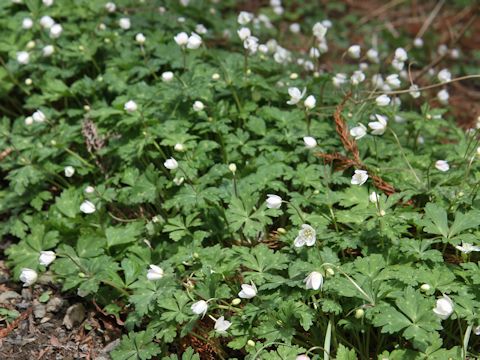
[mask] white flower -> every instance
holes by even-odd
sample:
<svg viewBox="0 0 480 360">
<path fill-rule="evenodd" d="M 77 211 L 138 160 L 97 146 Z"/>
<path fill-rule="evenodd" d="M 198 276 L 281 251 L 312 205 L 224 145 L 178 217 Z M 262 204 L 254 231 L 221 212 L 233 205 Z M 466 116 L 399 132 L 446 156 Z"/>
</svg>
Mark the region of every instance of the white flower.
<svg viewBox="0 0 480 360">
<path fill-rule="evenodd" d="M 405 64 L 404 62 L 400 61 L 395 58 L 392 62 L 392 66 L 398 71 L 400 71 L 404 68 Z"/>
<path fill-rule="evenodd" d="M 361 49 L 360 45 L 351 45 L 348 49 L 347 51 L 349 55 L 351 58 L 356 59 L 360 58 L 361 53 Z"/>
<path fill-rule="evenodd" d="M 350 81 L 352 84 L 352 85 L 356 86 L 365 80 L 365 75 L 362 71 L 358 70 L 356 72 L 355 70 L 350 79 Z"/>
<path fill-rule="evenodd" d="M 280 208 L 282 203 L 282 199 L 280 196 L 272 194 L 267 194 L 267 197 L 266 202 L 267 208 L 275 209 L 279 209 Z"/>
<path fill-rule="evenodd" d="M 251 32 L 249 28 L 245 27 L 243 27 L 238 30 L 237 29 L 237 33 L 240 39 L 243 41 L 249 37 L 250 35 L 251 37 Z"/>
<path fill-rule="evenodd" d="M 128 100 L 124 105 L 124 110 L 130 113 L 137 111 L 138 107 L 138 106 L 135 101 L 131 100 Z"/>
<path fill-rule="evenodd" d="M 413 43 L 414 47 L 419 48 L 423 47 L 423 45 L 424 43 L 422 38 L 415 38 Z"/>
<path fill-rule="evenodd" d="M 476 326 L 473 330 L 473 331 L 475 334 L 475 335 L 479 336 L 480 334 L 480 326 Z"/>
<path fill-rule="evenodd" d="M 328 29 L 325 25 L 319 22 L 318 22 L 316 23 L 315 23 L 312 29 L 313 34 L 317 39 L 319 41 L 323 40 L 328 30 Z"/>
<path fill-rule="evenodd" d="M 245 49 L 249 51 L 250 54 L 254 54 L 257 52 L 258 48 L 258 38 L 253 36 L 249 36 L 244 42 L 243 45 Z"/>
<path fill-rule="evenodd" d="M 313 271 L 303 280 L 306 284 L 306 289 L 310 289 L 317 290 L 321 288 L 323 284 L 323 276 L 320 272 Z"/>
<path fill-rule="evenodd" d="M 184 182 L 185 178 L 183 176 L 181 177 L 175 177 L 173 180 L 173 181 L 175 184 L 175 185 L 179 186 Z"/>
<path fill-rule="evenodd" d="M 253 20 L 254 16 L 253 14 L 245 11 L 241 11 L 238 16 L 237 21 L 240 25 L 245 25 L 249 23 Z"/>
<path fill-rule="evenodd" d="M 120 27 L 121 28 L 125 30 L 126 30 L 130 29 L 131 25 L 130 19 L 126 17 L 122 18 L 120 18 L 118 23 Z"/>
<path fill-rule="evenodd" d="M 22 21 L 22 28 L 27 30 L 32 28 L 33 26 L 33 20 L 30 18 L 24 18 Z"/>
<path fill-rule="evenodd" d="M 395 55 L 394 58 L 399 61 L 401 62 L 405 62 L 408 58 L 408 55 L 405 49 L 401 48 L 397 48 L 395 51 Z"/>
<path fill-rule="evenodd" d="M 474 245 L 470 243 L 462 242 L 462 243 L 461 247 L 460 245 L 455 246 L 456 248 L 457 249 L 463 253 L 468 254 L 471 252 L 479 252 L 480 250 L 480 246 L 474 246 Z"/>
<path fill-rule="evenodd" d="M 301 29 L 300 24 L 296 23 L 293 23 L 289 25 L 289 29 L 292 33 L 296 34 L 300 33 Z"/>
<path fill-rule="evenodd" d="M 49 7 L 49 6 L 53 5 L 54 1 L 55 0 L 42 0 L 42 2 L 45 6 Z"/>
<path fill-rule="evenodd" d="M 40 20 L 40 24 L 43 28 L 48 29 L 49 29 L 55 24 L 54 20 L 51 17 L 46 15 L 47 16 L 43 16 Z"/>
<path fill-rule="evenodd" d="M 305 245 L 309 246 L 313 246 L 315 244 L 316 238 L 316 232 L 314 228 L 307 224 L 302 224 L 301 229 L 299 232 L 298 236 L 295 238 L 294 242 L 294 246 L 297 247 L 302 247 Z"/>
<path fill-rule="evenodd" d="M 313 48 L 310 48 L 309 52 L 309 56 L 312 58 L 319 58 L 321 54 L 320 53 L 319 49 L 315 47 L 311 47 Z"/>
<path fill-rule="evenodd" d="M 42 50 L 42 54 L 44 57 L 48 57 L 52 55 L 54 53 L 55 49 L 53 45 L 46 45 Z"/>
<path fill-rule="evenodd" d="M 214 329 L 219 333 L 225 333 L 231 325 L 231 322 L 224 319 L 224 316 L 222 316 L 215 321 Z"/>
<path fill-rule="evenodd" d="M 388 106 L 390 103 L 390 97 L 389 97 L 385 94 L 379 96 L 375 99 L 377 106 L 383 107 L 384 106 Z"/>
<path fill-rule="evenodd" d="M 116 11 L 116 4 L 112 2 L 107 2 L 105 5 L 105 10 L 106 8 L 107 12 L 112 13 Z"/>
<path fill-rule="evenodd" d="M 305 107 L 310 110 L 314 108 L 316 105 L 316 100 L 314 96 L 312 94 L 305 99 L 304 104 Z"/>
<path fill-rule="evenodd" d="M 60 36 L 63 31 L 63 29 L 61 25 L 59 24 L 54 24 L 50 29 L 50 30 L 49 34 L 51 38 L 55 39 L 60 37 Z"/>
<path fill-rule="evenodd" d="M 371 133 L 374 135 L 382 135 L 385 133 L 387 126 L 387 117 L 377 114 L 375 114 L 375 116 L 378 121 L 370 122 L 369 121 L 368 125 L 372 131 Z"/>
<path fill-rule="evenodd" d="M 167 82 L 171 82 L 169 81 L 173 80 L 174 76 L 173 72 L 169 71 L 165 72 L 163 72 L 161 76 L 162 77 L 162 81 Z"/>
<path fill-rule="evenodd" d="M 220 74 L 216 73 L 212 74 L 212 79 L 213 81 L 217 81 L 221 78 Z"/>
<path fill-rule="evenodd" d="M 40 123 L 44 122 L 46 120 L 46 116 L 44 114 L 41 110 L 36 110 L 32 115 L 33 121 Z"/>
<path fill-rule="evenodd" d="M 174 146 L 174 150 L 180 152 L 181 152 L 185 151 L 185 147 L 183 143 L 176 143 Z"/>
<path fill-rule="evenodd" d="M 347 81 L 347 75 L 344 73 L 337 73 L 332 79 L 333 85 L 338 88 L 345 84 Z"/>
<path fill-rule="evenodd" d="M 332 27 L 333 25 L 332 21 L 328 19 L 324 19 L 323 21 L 322 19 L 322 24 L 328 29 Z"/>
<path fill-rule="evenodd" d="M 189 5 L 190 1 L 191 0 L 180 0 L 181 5 L 185 7 Z"/>
<path fill-rule="evenodd" d="M 90 214 L 95 212 L 96 211 L 96 207 L 95 206 L 91 201 L 87 200 L 85 200 L 80 206 L 80 211 L 86 214 Z"/>
<path fill-rule="evenodd" d="M 145 43 L 146 39 L 146 38 L 143 33 L 138 33 L 137 35 L 136 33 L 135 40 L 138 44 L 143 45 Z"/>
<path fill-rule="evenodd" d="M 300 355 L 298 355 L 295 360 L 311 360 L 310 357 L 304 354 Z"/>
<path fill-rule="evenodd" d="M 401 82 L 398 74 L 391 74 L 386 77 L 386 81 L 388 85 L 395 89 L 400 87 L 401 86 Z"/>
<path fill-rule="evenodd" d="M 317 142 L 316 139 L 310 136 L 305 136 L 307 137 L 303 137 L 303 140 L 306 148 L 309 149 L 315 148 L 317 146 Z"/>
<path fill-rule="evenodd" d="M 452 78 L 452 76 L 449 70 L 447 69 L 442 69 L 437 75 L 438 80 L 442 83 L 447 82 L 449 82 Z"/>
<path fill-rule="evenodd" d="M 197 49 L 201 46 L 202 42 L 202 41 L 201 37 L 197 34 L 193 32 L 192 32 L 191 36 L 188 38 L 187 45 L 186 45 L 188 49 Z"/>
<path fill-rule="evenodd" d="M 19 51 L 21 52 L 17 52 L 16 57 L 17 62 L 20 64 L 25 65 L 29 63 L 30 56 L 28 52 L 24 51 Z"/>
<path fill-rule="evenodd" d="M 379 55 L 377 50 L 372 48 L 368 50 L 366 54 L 367 58 L 373 63 L 379 63 Z"/>
<path fill-rule="evenodd" d="M 377 203 L 379 199 L 379 198 L 378 194 L 374 191 L 369 195 L 369 201 L 373 203 Z"/>
<path fill-rule="evenodd" d="M 440 171 L 445 172 L 447 172 L 450 168 L 450 167 L 447 161 L 443 160 L 439 160 L 435 162 L 435 168 Z"/>
<path fill-rule="evenodd" d="M 30 116 L 29 116 L 25 118 L 25 125 L 29 126 L 33 124 L 33 118 Z"/>
<path fill-rule="evenodd" d="M 206 34 L 208 31 L 206 27 L 202 24 L 197 24 L 195 27 L 195 32 L 199 34 Z"/>
<path fill-rule="evenodd" d="M 230 171 L 234 174 L 236 173 L 237 169 L 237 167 L 235 163 L 230 163 L 228 166 L 229 171 Z"/>
<path fill-rule="evenodd" d="M 174 39 L 177 44 L 178 45 L 182 47 L 186 46 L 188 42 L 189 38 L 188 34 L 184 32 L 180 32 L 182 33 L 178 33 L 175 37 L 174 35 Z"/>
<path fill-rule="evenodd" d="M 434 313 L 443 320 L 447 319 L 453 312 L 454 307 L 454 303 L 453 302 L 448 296 L 444 294 L 441 298 L 437 299 L 436 303 L 436 307 L 433 310 Z"/>
<path fill-rule="evenodd" d="M 449 94 L 447 90 L 445 89 L 443 89 L 437 93 L 437 98 L 441 104 L 446 105 L 448 104 L 449 96 Z"/>
<path fill-rule="evenodd" d="M 356 185 L 363 185 L 368 179 L 368 172 L 364 170 L 355 170 L 355 172 L 351 180 L 351 184 Z"/>
<path fill-rule="evenodd" d="M 460 50 L 456 48 L 455 49 L 451 49 L 450 52 L 450 57 L 453 59 L 458 59 L 460 56 Z"/>
<path fill-rule="evenodd" d="M 40 252 L 39 261 L 40 265 L 47 266 L 51 264 L 56 258 L 56 256 L 55 252 L 51 251 L 42 251 Z"/>
<path fill-rule="evenodd" d="M 84 190 L 84 191 L 86 194 L 90 194 L 94 192 L 95 190 L 95 188 L 94 187 L 89 185 L 90 186 L 87 186 Z"/>
<path fill-rule="evenodd" d="M 440 44 L 437 49 L 438 54 L 442 56 L 446 55 L 448 53 L 448 49 L 447 45 L 443 44 Z"/>
<path fill-rule="evenodd" d="M 164 274 L 164 273 L 163 269 L 155 265 L 151 265 L 148 267 L 150 267 L 148 271 L 147 272 L 147 279 L 151 281 L 159 280 L 159 279 L 163 278 Z"/>
<path fill-rule="evenodd" d="M 168 159 L 164 162 L 164 165 L 167 169 L 172 170 L 177 169 L 178 167 L 178 163 L 173 157 Z"/>
<path fill-rule="evenodd" d="M 350 135 L 356 139 L 354 140 L 358 140 L 364 137 L 367 133 L 367 129 L 363 124 L 359 123 L 358 122 L 358 126 L 354 127 L 351 129 L 350 130 Z"/>
<path fill-rule="evenodd" d="M 23 268 L 21 271 L 19 279 L 25 284 L 22 286 L 26 287 L 29 286 L 33 284 L 37 281 L 38 276 L 37 272 L 31 269 L 27 268 Z"/>
<path fill-rule="evenodd" d="M 238 293 L 239 298 L 248 299 L 250 299 L 256 296 L 257 294 L 257 289 L 255 285 L 253 283 L 252 285 L 246 284 L 242 284 L 241 287 L 242 290 Z"/>
<path fill-rule="evenodd" d="M 302 92 L 297 88 L 295 87 L 291 87 L 289 88 L 288 89 L 288 93 L 291 98 L 288 102 L 287 100 L 287 104 L 292 105 L 294 105 L 298 103 L 304 96 L 306 92 L 306 88 L 304 88 Z"/>
<path fill-rule="evenodd" d="M 417 98 L 420 97 L 421 93 L 420 94 L 419 88 L 416 84 L 412 84 L 409 89 L 409 93 L 413 98 Z"/>
<path fill-rule="evenodd" d="M 268 51 L 268 46 L 264 44 L 260 44 L 258 47 L 258 51 L 264 54 L 267 54 L 269 50 Z"/>
<path fill-rule="evenodd" d="M 64 173 L 66 177 L 71 177 L 73 176 L 75 172 L 75 168 L 72 166 L 66 166 L 64 169 Z"/>
<path fill-rule="evenodd" d="M 199 112 L 205 109 L 203 108 L 205 107 L 203 103 L 202 102 L 197 100 L 197 101 L 194 102 L 193 106 L 192 106 L 194 111 Z"/>
<path fill-rule="evenodd" d="M 191 305 L 191 309 L 193 313 L 198 315 L 202 315 L 202 319 L 204 317 L 208 309 L 208 304 L 205 300 L 201 300 L 196 302 Z"/>
</svg>

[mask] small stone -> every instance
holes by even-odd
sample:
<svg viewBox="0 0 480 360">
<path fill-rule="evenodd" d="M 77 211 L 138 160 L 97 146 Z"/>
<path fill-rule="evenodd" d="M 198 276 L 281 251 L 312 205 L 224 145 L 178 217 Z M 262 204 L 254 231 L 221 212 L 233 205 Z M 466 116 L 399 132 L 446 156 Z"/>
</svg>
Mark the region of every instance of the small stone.
<svg viewBox="0 0 480 360">
<path fill-rule="evenodd" d="M 45 317 L 43 317 L 40 321 L 41 324 L 44 324 L 50 321 L 51 319 L 51 317 L 47 316 Z"/>
<path fill-rule="evenodd" d="M 35 318 L 39 319 L 45 317 L 46 313 L 46 309 L 45 305 L 41 304 L 42 303 L 38 303 L 33 306 L 33 313 L 35 317 Z"/>
<path fill-rule="evenodd" d="M 64 305 L 64 301 L 62 298 L 58 297 L 54 297 L 50 299 L 47 304 L 46 307 L 47 312 L 55 313 L 59 311 L 62 307 Z"/>
<path fill-rule="evenodd" d="M 78 325 L 84 320 L 85 316 L 85 309 L 83 305 L 84 304 L 78 303 L 71 306 L 67 309 L 66 314 L 63 320 L 63 324 L 66 328 L 70 330 L 76 325 Z"/>
<path fill-rule="evenodd" d="M 21 295 L 14 291 L 6 291 L 0 294 L 0 303 L 7 303 L 12 299 L 17 299 L 21 297 Z"/>
</svg>

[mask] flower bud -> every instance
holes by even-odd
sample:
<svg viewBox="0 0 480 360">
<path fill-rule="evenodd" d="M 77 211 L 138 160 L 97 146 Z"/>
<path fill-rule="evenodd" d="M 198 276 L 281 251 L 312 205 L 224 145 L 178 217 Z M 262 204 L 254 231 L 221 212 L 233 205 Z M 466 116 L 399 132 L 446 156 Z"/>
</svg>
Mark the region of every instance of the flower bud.
<svg viewBox="0 0 480 360">
<path fill-rule="evenodd" d="M 212 80 L 216 81 L 220 79 L 220 74 L 216 73 L 215 72 L 212 76 Z"/>
<path fill-rule="evenodd" d="M 241 299 L 237 298 L 236 298 L 232 300 L 231 304 L 235 306 L 240 304 L 241 303 Z"/>
<path fill-rule="evenodd" d="M 37 281 L 38 275 L 36 271 L 28 268 L 23 268 L 21 271 L 19 279 L 24 283 L 23 287 L 27 287 L 33 284 Z"/>
<path fill-rule="evenodd" d="M 247 342 L 247 345 L 251 347 L 254 347 L 255 346 L 255 342 L 253 340 L 249 339 Z"/>
<path fill-rule="evenodd" d="M 185 151 L 185 147 L 183 143 L 177 143 L 176 145 L 175 143 L 174 150 L 180 152 L 181 152 Z"/>
<path fill-rule="evenodd" d="M 56 258 L 56 256 L 55 252 L 51 251 L 42 251 L 40 252 L 39 261 L 40 265 L 47 266 L 51 264 Z"/>
<path fill-rule="evenodd" d="M 234 174 L 236 173 L 237 169 L 237 168 L 236 164 L 232 163 L 231 162 L 228 167 L 230 171 Z"/>
<path fill-rule="evenodd" d="M 281 234 L 286 234 L 287 231 L 283 228 L 282 229 L 281 227 L 277 229 L 277 232 Z"/>
<path fill-rule="evenodd" d="M 327 268 L 326 271 L 327 275 L 332 276 L 335 274 L 334 270 L 331 268 Z"/>
<path fill-rule="evenodd" d="M 360 308 L 355 311 L 355 315 L 354 315 L 356 319 L 360 319 L 364 317 L 364 313 L 365 313 L 363 309 Z"/>
<path fill-rule="evenodd" d="M 420 289 L 424 292 L 426 292 L 430 290 L 431 288 L 431 286 L 429 284 L 425 283 L 421 285 Z"/>
</svg>

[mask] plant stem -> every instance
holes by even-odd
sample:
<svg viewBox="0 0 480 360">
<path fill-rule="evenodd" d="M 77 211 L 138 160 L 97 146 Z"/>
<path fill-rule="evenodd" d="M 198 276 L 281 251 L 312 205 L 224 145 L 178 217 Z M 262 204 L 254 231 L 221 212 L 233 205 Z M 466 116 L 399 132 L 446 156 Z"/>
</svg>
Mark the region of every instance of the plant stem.
<svg viewBox="0 0 480 360">
<path fill-rule="evenodd" d="M 408 160 L 405 153 L 403 148 L 395 132 L 390 128 L 389 128 L 395 139 L 401 153 L 407 165 L 414 176 L 416 180 L 419 184 L 422 184 L 421 180 L 420 180 L 415 171 Z"/>
</svg>

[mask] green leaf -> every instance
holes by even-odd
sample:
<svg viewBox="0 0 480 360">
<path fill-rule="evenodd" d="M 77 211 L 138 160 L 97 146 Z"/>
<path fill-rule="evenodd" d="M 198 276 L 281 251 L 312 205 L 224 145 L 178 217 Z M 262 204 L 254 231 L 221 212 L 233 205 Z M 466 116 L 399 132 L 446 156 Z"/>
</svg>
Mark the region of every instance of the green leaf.
<svg viewBox="0 0 480 360">
<path fill-rule="evenodd" d="M 408 340 L 414 339 L 420 343 L 428 343 L 435 331 L 441 329 L 440 319 L 433 314 L 433 303 L 423 298 L 421 294 L 409 286 L 403 291 L 403 296 L 398 298 L 395 302 L 396 308 L 388 304 L 384 303 L 373 309 L 374 314 L 373 321 L 374 325 L 378 327 L 382 327 L 382 332 L 392 334 L 401 332 L 402 336 Z"/>
<path fill-rule="evenodd" d="M 106 229 L 107 246 L 109 247 L 126 244 L 132 243 L 138 241 L 139 235 L 143 232 L 144 226 L 143 222 L 138 221 L 123 226 L 115 227 L 110 227 Z"/>
<path fill-rule="evenodd" d="M 146 331 L 141 331 L 136 333 L 132 332 L 127 335 L 124 335 L 118 347 L 113 350 L 110 354 L 113 360 L 131 360 L 135 359 L 140 360 L 147 360 L 152 358 L 152 357 L 161 353 L 160 346 L 153 342 L 153 333 Z"/>
<path fill-rule="evenodd" d="M 449 234 L 449 228 L 448 223 L 447 212 L 441 207 L 434 203 L 428 203 L 425 207 L 425 217 L 422 222 L 425 231 L 432 234 L 442 235 L 445 238 L 447 238 Z"/>
<path fill-rule="evenodd" d="M 340 344 L 337 350 L 337 353 L 336 360 L 356 360 L 358 359 L 354 349 L 349 349 L 343 345 L 341 344 Z"/>
</svg>

